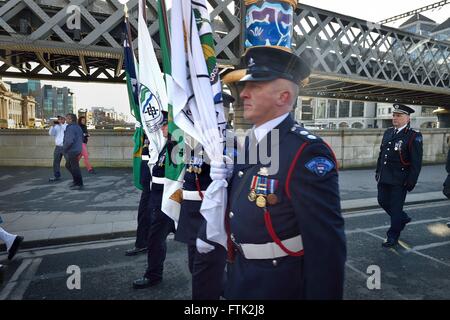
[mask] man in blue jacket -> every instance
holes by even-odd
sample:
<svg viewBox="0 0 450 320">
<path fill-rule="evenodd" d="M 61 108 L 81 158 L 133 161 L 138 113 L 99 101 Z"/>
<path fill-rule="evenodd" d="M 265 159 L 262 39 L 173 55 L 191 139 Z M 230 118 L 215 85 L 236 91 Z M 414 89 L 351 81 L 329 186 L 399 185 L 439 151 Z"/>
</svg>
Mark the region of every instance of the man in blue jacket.
<svg viewBox="0 0 450 320">
<path fill-rule="evenodd" d="M 63 144 L 63 151 L 66 162 L 65 166 L 71 174 L 73 178 L 73 183 L 70 187 L 70 189 L 75 190 L 81 190 L 83 187 L 83 182 L 79 165 L 79 156 L 82 150 L 83 134 L 81 127 L 77 123 L 77 118 L 75 114 L 70 113 L 66 115 L 66 120 L 68 125 L 65 130 Z"/>
</svg>

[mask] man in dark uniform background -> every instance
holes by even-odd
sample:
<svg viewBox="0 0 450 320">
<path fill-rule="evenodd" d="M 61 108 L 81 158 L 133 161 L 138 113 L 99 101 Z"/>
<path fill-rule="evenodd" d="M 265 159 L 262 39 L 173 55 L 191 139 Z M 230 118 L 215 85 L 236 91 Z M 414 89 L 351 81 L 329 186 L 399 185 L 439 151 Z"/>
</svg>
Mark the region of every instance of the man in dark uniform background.
<svg viewBox="0 0 450 320">
<path fill-rule="evenodd" d="M 381 207 L 389 214 L 391 222 L 390 228 L 387 232 L 387 239 L 382 243 L 383 247 L 392 247 L 398 244 L 398 240 L 401 232 L 411 219 L 403 210 L 406 194 L 414 189 L 418 179 L 422 164 L 423 146 L 423 139 L 421 133 L 410 128 L 410 114 L 414 113 L 414 109 L 402 104 L 394 104 L 393 119 L 393 126 L 385 131 L 380 148 L 380 152 L 377 163 L 376 174 L 376 179 L 378 183 L 378 201 Z"/>
<path fill-rule="evenodd" d="M 188 261 L 189 267 L 192 277 L 192 300 L 218 300 L 223 293 L 224 275 L 226 260 L 226 252 L 225 248 L 218 244 L 207 240 L 206 231 L 206 221 L 200 212 L 203 197 L 208 187 L 212 181 L 210 177 L 210 167 L 205 160 L 206 154 L 199 143 L 193 148 L 185 144 L 187 152 L 190 156 L 187 162 L 182 192 L 183 196 L 175 240 L 188 244 Z M 223 103 L 227 108 L 235 99 L 229 94 L 223 93 Z"/>
<path fill-rule="evenodd" d="M 159 154 L 157 163 L 152 167 L 151 186 L 151 191 L 149 205 L 151 216 L 151 222 L 148 237 L 147 250 L 148 248 L 147 257 L 148 263 L 146 271 L 143 277 L 133 281 L 133 288 L 140 289 L 158 285 L 162 280 L 163 276 L 164 262 L 166 257 L 167 247 L 166 239 L 169 233 L 175 231 L 174 223 L 172 219 L 161 211 L 162 195 L 163 195 L 165 174 L 165 161 L 167 142 Z M 163 111 L 164 121 L 161 129 L 165 138 L 168 136 L 167 116 L 167 112 Z"/>
<path fill-rule="evenodd" d="M 149 141 L 146 135 L 144 133 L 144 142 L 141 155 L 140 180 L 143 189 L 141 195 L 138 210 L 137 224 L 136 239 L 134 247 L 130 249 L 126 250 L 125 255 L 129 256 L 133 256 L 146 251 L 147 247 L 148 233 L 151 221 L 151 214 L 149 210 L 150 192 L 151 194 L 150 186 L 151 176 L 150 171 L 148 166 L 149 156 Z"/>
<path fill-rule="evenodd" d="M 289 113 L 298 97 L 298 84 L 310 75 L 310 70 L 303 60 L 289 52 L 269 47 L 256 47 L 248 50 L 244 58 L 247 70 L 245 76 L 240 80 L 244 87 L 240 94 L 244 109 L 244 118 L 254 124 L 250 138 L 246 138 L 245 149 L 245 164 L 235 163 L 229 189 L 229 215 L 230 237 L 235 255 L 227 266 L 227 279 L 225 294 L 226 299 L 341 299 L 343 295 L 344 269 L 346 254 L 344 223 L 340 210 L 337 164 L 333 152 L 323 140 L 296 124 Z M 252 163 L 250 154 L 265 144 L 276 146 L 279 163 L 275 163 L 272 151 L 272 162 L 266 166 L 259 157 Z M 216 174 L 225 168 L 212 161 L 211 173 Z M 279 167 L 279 171 L 273 172 L 269 166 Z M 280 134 L 277 141 L 275 129 Z"/>
</svg>

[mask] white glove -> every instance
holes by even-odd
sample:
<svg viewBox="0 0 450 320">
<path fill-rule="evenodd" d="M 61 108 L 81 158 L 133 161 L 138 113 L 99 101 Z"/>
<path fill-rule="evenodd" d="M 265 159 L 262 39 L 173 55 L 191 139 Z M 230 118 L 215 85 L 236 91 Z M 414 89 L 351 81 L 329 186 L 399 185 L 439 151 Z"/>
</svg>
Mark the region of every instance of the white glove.
<svg viewBox="0 0 450 320">
<path fill-rule="evenodd" d="M 233 161 L 230 157 L 226 156 L 223 157 L 224 161 L 211 161 L 210 166 L 210 176 L 213 181 L 216 180 L 226 180 L 230 178 L 231 178 L 233 171 Z"/>
<path fill-rule="evenodd" d="M 211 245 L 205 242 L 198 238 L 196 240 L 196 247 L 198 252 L 204 254 L 208 253 L 215 249 L 214 246 Z"/>
</svg>

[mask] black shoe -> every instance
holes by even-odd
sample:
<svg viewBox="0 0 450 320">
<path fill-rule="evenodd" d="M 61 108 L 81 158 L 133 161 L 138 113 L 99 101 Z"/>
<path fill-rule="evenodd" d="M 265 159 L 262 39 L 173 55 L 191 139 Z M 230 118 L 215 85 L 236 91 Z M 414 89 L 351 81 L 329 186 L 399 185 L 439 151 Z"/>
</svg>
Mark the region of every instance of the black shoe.
<svg viewBox="0 0 450 320">
<path fill-rule="evenodd" d="M 138 248 L 134 247 L 134 248 L 126 250 L 125 255 L 128 256 L 133 256 L 138 254 L 143 253 L 147 251 L 147 248 Z"/>
<path fill-rule="evenodd" d="M 447 222 L 447 227 L 450 228 L 450 221 L 448 224 Z"/>
<path fill-rule="evenodd" d="M 381 246 L 388 248 L 390 248 L 396 246 L 398 243 L 398 241 L 394 239 L 390 238 L 389 238 L 381 244 L 383 245 Z"/>
<path fill-rule="evenodd" d="M 156 285 L 162 282 L 162 279 L 160 278 L 152 279 L 146 278 L 144 275 L 144 277 L 137 279 L 133 281 L 133 288 L 136 289 L 141 289 L 151 287 Z"/>
<path fill-rule="evenodd" d="M 74 186 L 70 186 L 69 189 L 74 190 L 83 190 L 84 188 L 84 186 L 82 185 L 72 185 Z"/>
<path fill-rule="evenodd" d="M 95 169 L 92 169 L 87 172 L 90 174 L 94 174 L 95 176 L 96 172 L 93 170 Z"/>
<path fill-rule="evenodd" d="M 8 252 L 8 260 L 12 260 L 13 258 L 16 254 L 21 244 L 24 239 L 24 237 L 20 236 L 16 236 L 16 237 L 11 247 Z"/>
<path fill-rule="evenodd" d="M 55 182 L 61 180 L 61 178 L 59 177 L 51 177 L 53 178 L 49 178 L 49 182 Z"/>
</svg>

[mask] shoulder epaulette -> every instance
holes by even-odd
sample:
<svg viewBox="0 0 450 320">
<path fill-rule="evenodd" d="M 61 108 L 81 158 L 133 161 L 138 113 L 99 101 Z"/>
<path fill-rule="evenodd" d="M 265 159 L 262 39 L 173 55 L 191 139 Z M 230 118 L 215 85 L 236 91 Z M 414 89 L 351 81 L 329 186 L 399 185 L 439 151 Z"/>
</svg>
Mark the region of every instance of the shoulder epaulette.
<svg viewBox="0 0 450 320">
<path fill-rule="evenodd" d="M 291 129 L 290 131 L 296 135 L 302 138 L 302 139 L 311 143 L 312 142 L 318 142 L 323 140 L 319 137 L 311 133 L 307 130 L 298 124 L 295 124 Z"/>
</svg>

